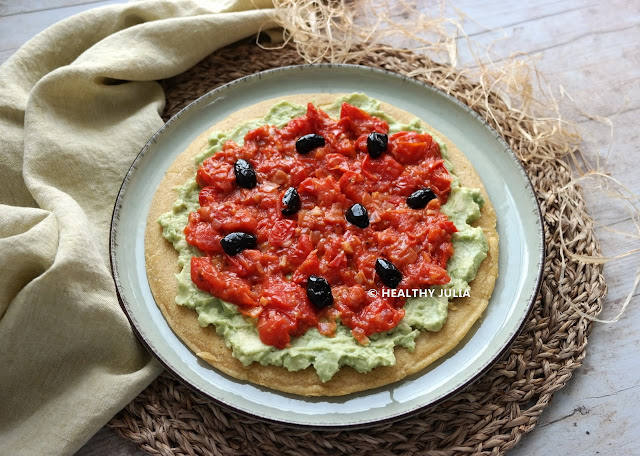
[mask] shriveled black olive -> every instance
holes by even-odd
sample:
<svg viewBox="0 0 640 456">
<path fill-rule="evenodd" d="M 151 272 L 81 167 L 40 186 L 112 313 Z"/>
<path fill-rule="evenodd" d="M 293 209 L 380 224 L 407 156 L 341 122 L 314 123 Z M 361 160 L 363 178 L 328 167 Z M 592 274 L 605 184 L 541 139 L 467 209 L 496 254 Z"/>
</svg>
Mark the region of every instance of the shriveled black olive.
<svg viewBox="0 0 640 456">
<path fill-rule="evenodd" d="M 254 188 L 257 184 L 257 179 L 255 171 L 252 166 L 249 162 L 243 159 L 238 159 L 234 165 L 234 169 L 236 180 L 237 185 L 241 187 L 249 189 Z"/>
<path fill-rule="evenodd" d="M 306 154 L 317 148 L 325 145 L 325 139 L 323 136 L 315 134 L 309 134 L 304 136 L 303 136 L 296 141 L 296 151 L 301 154 Z"/>
<path fill-rule="evenodd" d="M 349 208 L 346 212 L 345 216 L 347 221 L 360 228 L 365 228 L 369 226 L 369 220 L 368 213 L 366 209 L 362 204 L 356 203 Z"/>
<path fill-rule="evenodd" d="M 380 258 L 376 260 L 375 269 L 378 275 L 382 281 L 387 287 L 395 289 L 398 286 L 402 279 L 402 275 L 400 271 L 388 260 Z"/>
<path fill-rule="evenodd" d="M 224 250 L 227 254 L 233 256 L 246 249 L 252 249 L 256 247 L 257 243 L 257 236 L 243 232 L 232 232 L 221 239 L 220 243 Z"/>
<path fill-rule="evenodd" d="M 300 199 L 299 195 L 297 191 L 294 187 L 289 187 L 282 198 L 283 207 L 281 211 L 283 215 L 290 215 L 296 213 L 300 208 Z"/>
<path fill-rule="evenodd" d="M 330 286 L 326 279 L 312 274 L 308 279 L 307 286 L 307 295 L 312 304 L 319 308 L 330 306 L 333 302 L 333 298 Z"/>
<path fill-rule="evenodd" d="M 420 209 L 425 207 L 429 202 L 437 197 L 435 193 L 429 188 L 424 188 L 416 191 L 411 194 L 407 199 L 407 205 L 411 208 L 416 209 Z"/>
<path fill-rule="evenodd" d="M 388 145 L 388 136 L 385 134 L 377 132 L 373 132 L 368 135 L 367 140 L 367 149 L 368 153 L 371 158 L 377 158 L 381 156 L 383 152 L 387 151 Z"/>
</svg>

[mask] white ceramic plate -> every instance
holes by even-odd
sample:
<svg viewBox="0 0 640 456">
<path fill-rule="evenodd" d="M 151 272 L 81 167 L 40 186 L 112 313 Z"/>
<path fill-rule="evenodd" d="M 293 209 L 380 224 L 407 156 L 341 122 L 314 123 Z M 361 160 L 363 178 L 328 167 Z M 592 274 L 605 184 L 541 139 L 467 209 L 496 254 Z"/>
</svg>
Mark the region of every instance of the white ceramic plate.
<svg viewBox="0 0 640 456">
<path fill-rule="evenodd" d="M 194 389 L 215 401 L 237 411 L 268 420 L 302 426 L 346 428 L 398 419 L 447 398 L 475 380 L 508 349 L 525 322 L 539 287 L 544 255 L 544 241 L 539 208 L 531 185 L 522 167 L 505 142 L 472 110 L 436 89 L 396 74 L 364 67 L 344 65 L 306 65 L 272 70 L 234 81 L 211 92 L 191 104 L 174 117 L 154 135 L 135 160 L 124 181 L 116 202 L 112 222 L 110 251 L 114 278 L 122 306 L 140 339 L 165 367 Z M 498 231 L 500 238 L 499 275 L 492 298 L 484 315 L 455 350 L 422 372 L 386 387 L 335 398 L 305 398 L 278 392 L 236 380 L 219 372 L 199 359 L 176 337 L 156 306 L 147 281 L 144 256 L 145 223 L 152 198 L 168 166 L 200 133 L 235 111 L 260 101 L 297 93 L 340 93 L 361 92 L 414 114 L 451 139 L 470 160 L 482 178 L 498 216 Z"/>
</svg>

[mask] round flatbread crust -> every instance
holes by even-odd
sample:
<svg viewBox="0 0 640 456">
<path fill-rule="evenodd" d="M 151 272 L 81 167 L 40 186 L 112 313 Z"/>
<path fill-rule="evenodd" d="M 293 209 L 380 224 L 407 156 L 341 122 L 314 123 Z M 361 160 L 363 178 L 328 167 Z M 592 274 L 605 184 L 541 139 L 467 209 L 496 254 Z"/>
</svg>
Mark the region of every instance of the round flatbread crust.
<svg viewBox="0 0 640 456">
<path fill-rule="evenodd" d="M 308 396 L 338 396 L 388 385 L 420 371 L 455 348 L 481 316 L 493 291 L 498 272 L 498 236 L 496 230 L 496 215 L 480 178 L 468 160 L 451 141 L 427 125 L 427 129 L 446 143 L 450 160 L 462 186 L 480 188 L 485 200 L 480 219 L 473 224 L 482 227 L 489 245 L 488 255 L 479 268 L 476 279 L 471 282 L 470 297 L 451 300 L 447 321 L 439 332 L 422 331 L 416 340 L 416 349 L 412 352 L 400 346 L 395 349 L 396 365 L 376 368 L 368 373 L 360 373 L 349 367 L 343 366 L 330 381 L 322 384 L 313 367 L 292 373 L 283 367 L 261 365 L 255 362 L 246 367 L 234 357 L 212 325 L 203 328 L 198 324 L 196 311 L 176 304 L 177 286 L 175 274 L 179 273 L 177 250 L 162 236 L 162 230 L 157 221 L 161 214 L 171 210 L 177 196 L 173 188 L 184 183 L 195 174 L 197 169 L 194 158 L 203 150 L 211 133 L 218 131 L 230 131 L 237 125 L 252 119 L 263 117 L 276 102 L 284 100 L 305 106 L 310 102 L 320 108 L 331 104 L 342 94 L 310 94 L 287 96 L 262 102 L 240 110 L 199 135 L 182 154 L 178 156 L 168 170 L 153 199 L 147 221 L 145 237 L 145 252 L 147 276 L 154 298 L 164 317 L 177 336 L 199 357 L 221 371 L 237 379 L 261 385 L 284 392 Z M 382 102 L 381 110 L 402 123 L 410 122 L 416 116 Z"/>
</svg>

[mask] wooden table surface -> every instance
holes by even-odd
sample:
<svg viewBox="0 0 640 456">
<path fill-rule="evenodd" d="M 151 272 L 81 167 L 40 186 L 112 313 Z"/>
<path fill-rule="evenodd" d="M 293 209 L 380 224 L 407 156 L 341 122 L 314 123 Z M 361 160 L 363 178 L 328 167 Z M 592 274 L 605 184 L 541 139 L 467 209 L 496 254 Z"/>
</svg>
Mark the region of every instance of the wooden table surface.
<svg viewBox="0 0 640 456">
<path fill-rule="evenodd" d="M 640 2 L 631 0 L 607 2 L 592 0 L 532 0 L 528 2 L 496 0 L 479 2 L 472 0 L 452 0 L 458 12 L 468 16 L 463 22 L 466 33 L 477 43 L 491 46 L 494 61 L 518 52 L 539 56 L 538 66 L 557 95 L 562 86 L 576 104 L 567 103 L 563 110 L 564 117 L 586 129 L 590 143 L 584 146 L 593 153 L 608 151 L 610 131 L 607 124 L 586 118 L 580 112 L 608 118 L 614 123 L 613 140 L 606 169 L 615 178 L 625 183 L 634 195 L 640 195 L 638 116 L 640 105 Z M 640 455 L 640 342 L 638 294 L 637 289 L 624 316 L 615 324 L 596 324 L 589 341 L 586 359 L 566 387 L 556 393 L 553 403 L 543 414 L 536 428 L 509 452 L 510 456 L 544 456 L 558 454 L 587 455 Z M 24 42 L 53 23 L 84 10 L 122 1 L 52 0 L 0 0 L 0 63 L 10 57 Z M 585 191 L 592 217 L 606 227 L 635 233 L 635 237 L 614 236 L 605 228 L 598 229 L 604 256 L 613 256 L 640 246 L 640 228 L 634 225 L 629 212 L 622 206 L 598 193 Z M 609 290 L 601 318 L 613 318 L 626 299 L 640 266 L 640 255 L 636 254 L 605 266 L 605 275 Z M 146 454 L 105 426 L 79 451 L 78 455 L 142 455 Z M 430 2 L 437 12 L 439 2 Z M 425 1 L 424 12 L 430 8 Z"/>
</svg>

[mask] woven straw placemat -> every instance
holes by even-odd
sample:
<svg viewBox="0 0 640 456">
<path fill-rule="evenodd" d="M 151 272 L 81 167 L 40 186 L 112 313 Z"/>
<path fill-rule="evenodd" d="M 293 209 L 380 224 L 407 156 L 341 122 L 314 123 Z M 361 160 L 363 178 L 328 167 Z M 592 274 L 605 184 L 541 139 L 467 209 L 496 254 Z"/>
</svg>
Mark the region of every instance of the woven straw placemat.
<svg viewBox="0 0 640 456">
<path fill-rule="evenodd" d="M 480 380 L 445 402 L 422 411 L 418 414 L 394 423 L 347 431 L 309 431 L 252 420 L 223 408 L 194 392 L 165 372 L 108 423 L 121 435 L 151 454 L 174 455 L 253 455 L 414 454 L 442 455 L 465 454 L 500 455 L 513 447 L 525 433 L 534 428 L 541 413 L 549 404 L 555 391 L 562 388 L 581 364 L 592 322 L 576 313 L 576 308 L 588 315 L 598 315 L 606 288 L 600 265 L 579 263 L 561 252 L 560 232 L 570 252 L 584 255 L 599 254 L 599 247 L 581 193 L 572 186 L 567 191 L 557 192 L 572 179 L 563 157 L 549 158 L 554 144 L 532 143 L 521 116 L 511 112 L 499 97 L 492 96 L 487 99 L 493 114 L 488 120 L 494 126 L 499 122 L 506 140 L 520 157 L 542 149 L 548 157 L 523 161 L 537 194 L 544 220 L 547 251 L 542 288 L 527 324 L 507 355 L 493 366 Z M 163 82 L 167 98 L 164 116 L 166 120 L 190 102 L 218 86 L 240 77 L 276 67 L 305 63 L 293 47 L 266 51 L 252 43 L 244 42 L 227 47 L 213 54 L 184 74 Z M 366 54 L 358 63 L 407 75 L 419 68 L 429 68 L 418 79 L 446 91 L 487 118 L 487 105 L 476 101 L 477 86 L 458 74 L 410 51 L 384 48 Z M 563 255 L 566 263 L 561 273 Z"/>
</svg>

